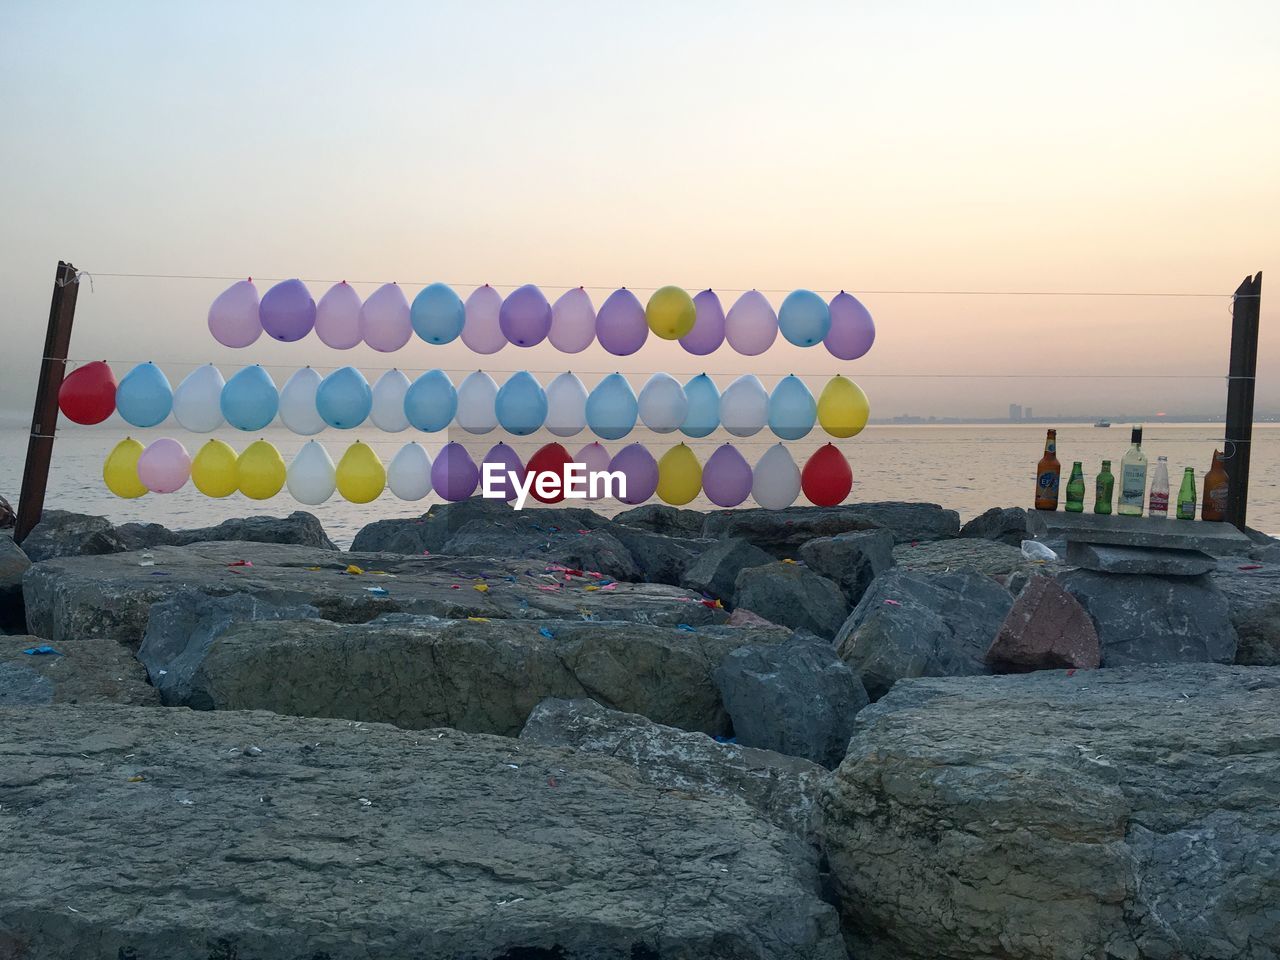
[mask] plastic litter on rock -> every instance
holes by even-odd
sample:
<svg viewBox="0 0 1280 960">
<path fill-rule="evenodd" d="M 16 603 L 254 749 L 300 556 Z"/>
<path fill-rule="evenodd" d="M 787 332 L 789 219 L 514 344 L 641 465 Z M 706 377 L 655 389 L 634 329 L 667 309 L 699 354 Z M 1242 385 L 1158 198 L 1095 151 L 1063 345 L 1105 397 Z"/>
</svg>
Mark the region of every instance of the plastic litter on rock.
<svg viewBox="0 0 1280 960">
<path fill-rule="evenodd" d="M 696 628 L 688 624 L 684 623 L 677 624 L 677 629 L 682 631 L 689 632 L 696 632 Z"/>
<path fill-rule="evenodd" d="M 351 575 L 362 575 L 364 572 L 362 568 L 356 565 L 352 564 L 347 566 L 344 574 Z"/>
<path fill-rule="evenodd" d="M 475 622 L 486 623 L 490 622 L 490 618 L 485 617 L 473 616 L 469 616 L 467 621 Z"/>
<path fill-rule="evenodd" d="M 473 585 L 473 589 L 479 592 L 488 592 L 489 588 L 487 584 L 480 583 Z"/>
<path fill-rule="evenodd" d="M 554 633 L 549 629 L 545 627 L 541 627 L 539 630 L 539 634 L 544 637 L 548 639 L 554 639 L 555 637 Z"/>
<path fill-rule="evenodd" d="M 61 656 L 63 655 L 53 647 L 48 645 L 40 645 L 33 647 L 24 649 L 23 653 L 27 655 L 36 656 L 48 655 Z"/>
<path fill-rule="evenodd" d="M 239 567 L 252 567 L 253 565 L 252 561 L 241 559 L 227 564 L 227 566 L 232 568 Z"/>
<path fill-rule="evenodd" d="M 885 599 L 883 604 L 887 605 L 898 606 L 898 607 L 902 606 L 901 602 L 896 600 L 890 599 Z"/>
<path fill-rule="evenodd" d="M 1021 545 L 1021 552 L 1025 558 L 1034 562 L 1050 562 L 1058 559 L 1058 554 L 1041 542 L 1034 540 L 1022 540 Z"/>
<path fill-rule="evenodd" d="M 386 588 L 378 586 L 373 587 L 366 587 L 366 591 L 375 596 L 389 596 L 389 592 Z"/>
</svg>

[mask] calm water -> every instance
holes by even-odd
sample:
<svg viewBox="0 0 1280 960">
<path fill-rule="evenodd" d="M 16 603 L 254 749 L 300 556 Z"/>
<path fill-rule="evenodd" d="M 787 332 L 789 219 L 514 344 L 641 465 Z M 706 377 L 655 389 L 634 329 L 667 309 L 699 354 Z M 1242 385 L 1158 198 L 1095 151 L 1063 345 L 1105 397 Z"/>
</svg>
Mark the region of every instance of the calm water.
<svg viewBox="0 0 1280 960">
<path fill-rule="evenodd" d="M 840 443 L 851 462 L 855 476 L 851 500 L 916 500 L 938 502 L 969 518 L 994 505 L 1031 505 L 1035 466 L 1042 453 L 1045 427 L 1030 425 L 906 425 L 868 427 L 860 436 Z M 317 514 L 334 540 L 345 546 L 362 526 L 378 518 L 419 516 L 436 497 L 408 504 L 387 493 L 371 504 L 355 505 L 336 498 L 319 507 L 300 507 L 285 492 L 269 501 L 255 502 L 236 494 L 222 501 L 205 498 L 190 485 L 170 496 L 150 495 L 135 501 L 118 500 L 107 491 L 101 479 L 101 463 L 114 444 L 129 432 L 145 443 L 164 435 L 178 436 L 193 454 L 207 438 L 163 427 L 146 430 L 131 429 L 114 419 L 96 427 L 63 426 L 56 443 L 47 506 L 109 516 L 114 522 L 149 521 L 172 527 L 204 526 L 234 516 L 287 513 L 302 508 Z M 1168 456 L 1174 494 L 1183 466 L 1194 466 L 1199 483 L 1224 432 L 1221 424 L 1162 424 L 1146 426 L 1143 445 L 1154 465 L 1156 455 Z M 1255 426 L 1249 516 L 1252 527 L 1280 533 L 1280 423 Z M 1114 473 L 1129 443 L 1129 426 L 1118 424 L 1109 429 L 1073 425 L 1058 430 L 1058 453 L 1066 475 L 1074 459 L 1082 460 L 1090 486 L 1102 458 L 1112 459 Z M 387 462 L 403 442 L 418 438 L 433 455 L 445 441 L 443 433 L 425 438 L 408 431 L 391 439 L 380 431 L 326 431 L 318 436 L 336 462 L 346 445 L 357 438 L 371 444 Z M 16 506 L 26 445 L 26 429 L 9 427 L 0 430 L 0 492 Z M 511 439 L 496 432 L 484 437 L 456 436 L 478 461 L 492 444 L 503 438 L 525 459 L 552 436 Z M 680 439 L 637 430 L 624 441 L 605 444 L 611 453 L 631 441 L 644 441 L 657 455 Z M 288 461 L 306 440 L 279 428 L 264 432 Z M 733 441 L 752 463 L 776 440 L 765 430 L 754 437 Z M 808 439 L 788 445 L 798 463 L 830 438 L 816 430 Z M 718 432 L 704 441 L 688 441 L 702 461 L 728 436 Z M 232 429 L 212 433 L 241 450 L 252 437 Z M 595 438 L 585 432 L 563 443 L 572 452 Z M 624 505 L 605 501 L 591 506 L 606 515 L 618 512 Z M 708 510 L 713 506 L 701 497 L 689 506 Z"/>
</svg>

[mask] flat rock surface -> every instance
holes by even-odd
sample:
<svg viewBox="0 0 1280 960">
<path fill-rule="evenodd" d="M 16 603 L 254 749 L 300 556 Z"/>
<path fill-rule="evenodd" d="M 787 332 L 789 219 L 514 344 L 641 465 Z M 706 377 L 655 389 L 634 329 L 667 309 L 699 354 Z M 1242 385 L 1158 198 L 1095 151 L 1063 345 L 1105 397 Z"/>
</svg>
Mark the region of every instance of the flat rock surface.
<svg viewBox="0 0 1280 960">
<path fill-rule="evenodd" d="M 1129 960 L 1275 960 L 1280 946 L 1280 668 L 1184 665 L 983 678 L 914 680 L 900 683 L 881 702 L 861 712 L 849 753 L 822 800 L 824 843 L 860 958 L 871 960 L 1125 958 Z"/>
<path fill-rule="evenodd" d="M 980 538 L 957 538 L 898 545 L 893 551 L 895 564 L 905 570 L 935 572 L 946 572 L 960 570 L 972 571 L 993 576 L 1005 576 L 1015 573 L 1029 573 L 1045 569 L 1047 565 L 1026 559 L 1019 548 L 1002 542 Z"/>
<path fill-rule="evenodd" d="M 1216 556 L 1245 553 L 1254 543 L 1231 524 L 1193 521 L 1085 513 L 1030 511 L 1028 515 L 1028 531 L 1038 539 L 1061 540 L 1125 546 L 1199 550 Z"/>
<path fill-rule="evenodd" d="M 696 595 L 679 588 L 654 584 L 607 583 L 547 570 L 547 564 L 538 561 L 348 553 L 291 545 L 214 542 L 103 556 L 66 557 L 32 566 L 23 580 L 29 631 L 54 641 L 67 637 L 108 637 L 136 647 L 145 633 L 151 604 L 189 587 L 216 594 L 244 591 L 268 593 L 273 604 L 313 604 L 324 618 L 340 622 L 364 622 L 384 613 L 404 612 L 453 618 L 478 617 L 534 619 L 590 618 L 692 626 L 725 621 L 727 612 L 702 605 Z M 360 575 L 347 574 L 348 564 L 366 571 Z"/>
<path fill-rule="evenodd" d="M 852 531 L 885 528 L 891 530 L 899 543 L 957 537 L 960 529 L 958 513 L 935 504 L 910 502 L 867 502 L 828 507 L 799 506 L 778 510 L 751 508 L 714 511 L 707 513 L 702 536 L 717 538 L 732 536 L 741 537 L 772 553 L 780 559 L 795 558 L 801 546 L 808 540 Z"/>
<path fill-rule="evenodd" d="M 114 703 L 132 705 L 160 705 L 159 693 L 146 683 L 146 672 L 126 648 L 114 641 L 102 639 L 68 639 L 52 645 L 34 636 L 0 636 L 0 706 L 36 706 L 54 704 Z M 30 655 L 23 651 L 51 645 L 58 653 Z"/>
<path fill-rule="evenodd" d="M 833 909 L 818 899 L 812 863 L 797 839 L 757 816 L 741 801 L 660 789 L 644 782 L 625 764 L 589 754 L 446 730 L 411 733 L 377 725 L 243 713 L 214 714 L 119 707 L 0 710 L 7 736 L 0 742 L 0 826 L 6 853 L 0 860 L 0 956 L 67 960 L 285 958 L 344 960 L 755 960 L 840 960 L 845 957 Z"/>
<path fill-rule="evenodd" d="M 1177 576 L 1196 576 L 1215 570 L 1218 564 L 1214 557 L 1197 550 L 1164 549 L 1072 542 L 1068 546 L 1066 557 L 1068 563 L 1086 570 L 1105 573 Z"/>
</svg>

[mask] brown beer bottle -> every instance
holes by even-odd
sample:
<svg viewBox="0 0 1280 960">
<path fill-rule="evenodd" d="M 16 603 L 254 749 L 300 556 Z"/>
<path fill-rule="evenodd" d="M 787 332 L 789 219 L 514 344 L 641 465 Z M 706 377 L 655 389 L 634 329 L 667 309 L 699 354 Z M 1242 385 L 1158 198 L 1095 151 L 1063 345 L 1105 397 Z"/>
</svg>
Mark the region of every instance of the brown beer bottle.
<svg viewBox="0 0 1280 960">
<path fill-rule="evenodd" d="M 1058 503 L 1061 466 L 1056 454 L 1056 430 L 1050 429 L 1047 433 L 1044 454 L 1038 465 L 1035 498 L 1035 508 L 1039 510 L 1056 511 Z"/>
<path fill-rule="evenodd" d="M 1211 468 L 1204 478 L 1201 513 L 1201 520 L 1223 522 L 1226 518 L 1229 484 L 1229 478 L 1225 470 L 1222 451 L 1215 450 Z"/>
</svg>

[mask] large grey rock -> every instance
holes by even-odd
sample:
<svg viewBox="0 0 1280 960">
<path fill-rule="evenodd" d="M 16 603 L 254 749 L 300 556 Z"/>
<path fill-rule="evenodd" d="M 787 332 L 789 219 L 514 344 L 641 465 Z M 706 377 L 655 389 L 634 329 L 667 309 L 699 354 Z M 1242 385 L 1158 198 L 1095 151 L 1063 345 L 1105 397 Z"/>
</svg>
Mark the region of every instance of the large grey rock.
<svg viewBox="0 0 1280 960">
<path fill-rule="evenodd" d="M 1230 524 L 1209 522 L 1184 522 L 1140 517 L 1057 511 L 1031 511 L 1028 516 L 1028 530 L 1036 539 L 1137 547 L 1196 550 L 1215 556 L 1246 554 L 1253 543 L 1250 539 Z"/>
<path fill-rule="evenodd" d="M 125 550 L 126 546 L 111 523 L 106 518 L 53 509 L 44 509 L 40 520 L 23 541 L 22 548 L 33 564 L 59 557 L 109 554 Z"/>
<path fill-rule="evenodd" d="M 160 704 L 157 692 L 146 683 L 145 673 L 126 648 L 114 641 L 93 639 L 66 639 L 56 645 L 57 654 L 28 655 L 23 651 L 49 645 L 40 639 L 32 636 L 0 637 L 0 707 L 27 705 L 109 703 L 146 706 Z"/>
<path fill-rule="evenodd" d="M 536 706 L 520 734 L 520 740 L 603 755 L 630 764 L 645 782 L 664 789 L 709 796 L 740 798 L 756 810 L 764 819 L 806 840 L 815 841 L 814 815 L 817 795 L 828 773 L 822 767 L 799 758 L 731 743 L 719 743 L 706 735 L 657 724 L 641 716 L 608 709 L 592 700 L 546 699 Z"/>
<path fill-rule="evenodd" d="M 1005 578 L 1020 574 L 1027 575 L 1042 571 L 1046 565 L 1027 559 L 1019 549 L 998 541 L 978 538 L 956 538 L 947 540 L 927 541 L 897 546 L 893 554 L 897 565 L 906 570 L 933 572 L 968 571 Z M 1060 565 L 1051 564 L 1051 569 L 1058 569 Z"/>
<path fill-rule="evenodd" d="M 1232 663 L 1235 657 L 1237 641 L 1225 596 L 1208 577 L 1164 577 L 1108 574 L 1079 570 L 1061 576 L 1062 586 L 1079 600 L 1093 620 L 1101 645 L 1103 667 L 1145 663 L 1202 662 Z"/>
<path fill-rule="evenodd" d="M 151 607 L 145 634 L 136 658 L 146 669 L 148 677 L 166 705 L 188 705 L 206 708 L 212 705 L 200 702 L 191 689 L 191 681 L 215 638 L 234 623 L 261 620 L 299 619 L 318 617 L 319 611 L 309 604 L 291 603 L 269 592 L 211 595 L 197 589 L 184 589 Z"/>
<path fill-rule="evenodd" d="M 745 540 L 737 537 L 728 537 L 711 543 L 685 571 L 681 585 L 721 600 L 732 606 L 735 602 L 736 584 L 739 573 L 744 569 L 775 563 L 774 557 Z"/>
<path fill-rule="evenodd" d="M 25 618 L 22 594 L 22 580 L 31 563 L 25 552 L 15 543 L 8 533 L 0 533 L 0 630 L 10 631 L 23 629 Z"/>
<path fill-rule="evenodd" d="M 1198 576 L 1217 569 L 1218 563 L 1213 557 L 1199 551 L 1101 545 L 1078 542 L 1068 543 L 1066 559 L 1069 564 L 1083 569 L 1101 573 L 1176 576 Z"/>
<path fill-rule="evenodd" d="M 847 756 L 822 799 L 824 841 L 856 956 L 870 960 L 1124 958 L 1128 960 L 1273 960 L 1280 951 L 1280 673 L 1277 669 L 1199 665 L 980 678 L 905 681 L 861 715 Z"/>
<path fill-rule="evenodd" d="M 621 622 L 410 619 L 386 618 L 371 624 L 349 625 L 313 620 L 238 623 L 217 635 L 190 681 L 191 704 L 221 710 L 265 709 L 286 714 L 387 722 L 406 728 L 449 726 L 472 732 L 517 735 L 536 703 L 547 697 L 574 699 L 588 696 L 611 708 L 643 715 L 659 723 L 714 734 L 728 734 L 729 720 L 712 674 L 716 666 L 738 645 L 778 639 L 777 631 L 722 627 L 687 630 Z"/>
<path fill-rule="evenodd" d="M 188 587 L 212 594 L 269 593 L 274 603 L 310 603 L 326 619 L 342 622 L 365 622 L 381 614 L 402 612 L 454 618 L 481 617 L 532 619 L 590 618 L 692 626 L 723 622 L 727 612 L 706 608 L 693 593 L 664 585 L 620 583 L 607 590 L 590 590 L 580 578 L 565 583 L 541 562 L 531 560 L 346 553 L 289 545 L 226 543 L 202 543 L 184 547 L 154 547 L 146 560 L 138 552 L 111 556 L 64 558 L 34 565 L 23 579 L 29 631 L 56 640 L 66 636 L 109 637 L 134 646 L 142 640 L 152 605 Z M 367 572 L 359 576 L 346 573 L 349 564 Z M 253 566 L 232 566 L 249 560 Z"/>
<path fill-rule="evenodd" d="M 850 609 L 843 593 L 834 582 L 817 574 L 800 564 L 777 561 L 764 565 L 745 568 L 739 572 L 734 589 L 734 602 L 737 607 L 749 610 L 774 623 L 809 632 L 828 639 L 834 636 L 847 616 Z"/>
<path fill-rule="evenodd" d="M 843 759 L 856 714 L 870 701 L 859 679 L 826 641 L 816 637 L 801 635 L 787 642 L 767 645 L 751 644 L 732 650 L 713 674 L 731 720 L 738 743 L 803 758 L 833 768 Z"/>
<path fill-rule="evenodd" d="M 1013 595 L 988 576 L 967 571 L 944 573 L 915 572 L 896 567 L 878 576 L 836 635 L 835 644 L 840 657 L 856 671 L 872 701 L 884 696 L 897 680 L 912 677 L 981 675 L 990 672 L 983 659 L 1013 603 Z"/>
<path fill-rule="evenodd" d="M 285 517 L 259 516 L 229 519 L 211 527 L 176 530 L 170 530 L 161 525 L 132 523 L 119 526 L 115 530 L 127 550 L 136 550 L 160 545 L 181 546 L 198 542 L 221 541 L 241 541 L 299 545 L 331 550 L 337 549 L 325 532 L 318 518 L 306 511 L 296 511 Z"/>
<path fill-rule="evenodd" d="M 992 540 L 1016 547 L 1020 546 L 1021 542 L 1028 537 L 1026 530 L 1027 520 L 1027 511 L 1021 507 L 994 507 L 965 523 L 959 532 L 960 537 Z"/>
<path fill-rule="evenodd" d="M 690 539 L 697 539 L 703 537 L 703 527 L 706 515 L 701 511 L 677 508 L 664 504 L 644 504 L 618 513 L 613 518 L 614 523 L 642 529 L 661 535 Z"/>
<path fill-rule="evenodd" d="M 0 712 L 4 852 L 0 865 L 0 950 L 22 958 L 216 958 L 483 960 L 841 960 L 845 955 L 834 910 L 816 896 L 816 869 L 802 842 L 758 817 L 749 805 L 729 797 L 692 796 L 649 785 L 629 765 L 585 752 L 443 730 L 424 733 L 331 720 L 115 707 L 50 708 Z"/>
<path fill-rule="evenodd" d="M 835 582 L 843 591 L 850 604 L 855 606 L 876 576 L 894 565 L 894 536 L 888 528 L 840 534 L 832 537 L 823 537 L 808 541 L 800 548 L 800 558 L 815 572 Z"/>
<path fill-rule="evenodd" d="M 669 536 L 622 524 L 615 523 L 606 529 L 608 534 L 621 543 L 629 550 L 644 582 L 680 585 L 688 569 L 716 541 Z"/>
<path fill-rule="evenodd" d="M 1248 665 L 1280 665 L 1280 565 L 1253 569 L 1239 570 L 1241 566 L 1252 567 L 1256 564 L 1234 561 L 1222 565 L 1212 578 L 1227 600 L 1230 618 L 1237 635 L 1236 663 Z"/>
<path fill-rule="evenodd" d="M 794 559 L 805 541 L 852 531 L 885 528 L 893 532 L 897 543 L 957 537 L 959 530 L 958 514 L 934 504 L 901 502 L 873 502 L 827 507 L 799 506 L 782 510 L 740 509 L 714 511 L 706 515 L 702 536 L 716 538 L 734 536 L 744 538 L 781 559 Z"/>
<path fill-rule="evenodd" d="M 418 556 L 443 552 L 446 544 L 461 532 L 466 525 L 477 520 L 503 526 L 507 533 L 508 552 L 502 556 L 529 555 L 534 548 L 544 545 L 547 549 L 576 535 L 579 529 L 594 529 L 608 524 L 607 520 L 589 509 L 531 506 L 519 512 L 506 502 L 477 496 L 467 500 L 431 506 L 426 514 L 414 519 L 386 519 L 369 524 L 358 532 L 351 546 L 352 551 L 398 553 Z"/>
<path fill-rule="evenodd" d="M 552 551 L 549 558 L 563 565 L 586 572 L 600 573 L 605 577 L 626 581 L 637 582 L 643 579 L 639 568 L 629 549 L 606 529 L 598 529 L 578 537 Z"/>
</svg>

